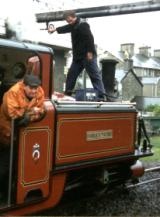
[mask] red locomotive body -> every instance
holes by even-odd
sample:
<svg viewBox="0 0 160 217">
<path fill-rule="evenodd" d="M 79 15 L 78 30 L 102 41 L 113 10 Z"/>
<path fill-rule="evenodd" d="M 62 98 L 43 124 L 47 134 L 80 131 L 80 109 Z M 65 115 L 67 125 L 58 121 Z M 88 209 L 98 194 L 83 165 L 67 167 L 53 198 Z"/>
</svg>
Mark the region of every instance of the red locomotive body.
<svg viewBox="0 0 160 217">
<path fill-rule="evenodd" d="M 22 74 L 21 79 L 26 72 L 28 67 L 33 68 L 33 72 L 39 75 L 42 81 L 42 86 L 45 92 L 45 101 L 46 113 L 42 120 L 30 124 L 26 127 L 17 128 L 13 120 L 12 137 L 10 151 L 10 158 L 8 188 L 8 194 L 5 201 L 0 202 L 0 211 L 5 215 L 23 215 L 32 213 L 53 207 L 59 202 L 66 189 L 70 186 L 71 180 L 76 184 L 76 178 L 80 173 L 82 177 L 81 181 L 87 183 L 87 179 L 94 181 L 99 179 L 104 185 L 108 185 L 113 180 L 110 176 L 110 171 L 114 171 L 118 174 L 116 178 L 117 183 L 124 182 L 134 176 L 141 176 L 144 171 L 143 166 L 135 164 L 140 157 L 152 155 L 151 149 L 147 147 L 144 152 L 137 142 L 137 111 L 133 103 L 107 102 L 89 102 L 65 101 L 65 96 L 60 98 L 54 99 L 54 88 L 53 83 L 54 79 L 53 62 L 53 54 L 51 49 L 43 46 L 26 43 L 19 43 L 7 40 L 0 40 L 0 63 L 6 70 L 3 80 L 0 81 L 1 99 L 5 91 L 19 79 L 17 73 Z M 34 64 L 33 58 L 38 59 L 35 68 L 30 65 Z M 21 65 L 26 69 L 23 73 Z M 17 62 L 19 67 L 17 69 Z"/>
</svg>

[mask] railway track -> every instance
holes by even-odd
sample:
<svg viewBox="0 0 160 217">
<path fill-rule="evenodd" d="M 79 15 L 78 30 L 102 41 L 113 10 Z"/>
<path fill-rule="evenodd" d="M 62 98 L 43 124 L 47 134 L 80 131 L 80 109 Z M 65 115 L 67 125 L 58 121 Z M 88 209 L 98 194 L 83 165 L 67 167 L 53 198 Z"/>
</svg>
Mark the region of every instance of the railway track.
<svg viewBox="0 0 160 217">
<path fill-rule="evenodd" d="M 147 168 L 145 169 L 145 173 L 152 172 L 156 172 L 160 171 L 160 166 L 156 166 L 156 167 Z"/>
<path fill-rule="evenodd" d="M 127 189 L 137 187 L 142 185 L 151 183 L 155 182 L 160 181 L 160 177 L 155 177 L 157 178 L 152 178 L 148 180 L 138 182 L 138 183 L 133 184 L 126 186 Z M 146 168 L 145 170 L 145 174 L 150 173 L 160 172 L 160 166 L 155 166 L 157 167 Z"/>
<path fill-rule="evenodd" d="M 147 184 L 153 183 L 159 181 L 160 181 L 160 166 L 156 166 L 154 167 L 146 168 L 145 171 L 144 176 L 143 174 L 142 179 L 145 179 L 143 182 L 140 177 L 139 181 L 138 179 L 134 180 L 135 182 L 135 183 L 131 181 L 130 183 L 125 183 L 123 187 L 127 189 L 134 188 Z M 82 187 L 80 183 L 76 183 L 78 184 L 72 186 L 71 189 L 78 189 L 78 186 L 81 187 L 80 194 L 79 193 L 80 198 L 91 197 L 99 197 L 106 193 L 107 192 L 112 192 L 112 187 L 109 187 L 108 189 L 108 185 L 107 185 L 96 191 L 94 188 L 95 192 L 88 190 L 89 189 L 84 190 L 85 188 L 83 185 Z M 155 175 L 149 179 L 148 178 L 146 179 L 145 176 L 150 173 L 154 174 L 159 172 L 159 177 L 158 175 L 155 179 Z M 71 188 L 66 189 L 68 190 Z M 87 193 L 88 192 L 90 193 Z M 71 194 L 72 196 L 72 193 Z"/>
<path fill-rule="evenodd" d="M 137 197 L 143 197 L 145 190 L 141 192 L 139 186 L 140 188 L 142 185 L 146 185 L 150 183 L 156 184 L 160 179 L 160 172 L 158 178 L 156 174 L 160 171 L 160 166 L 155 166 L 157 167 L 153 167 L 147 168 L 145 170 L 145 175 L 143 176 L 144 180 L 136 184 L 131 184 L 127 186 L 121 187 L 117 189 L 108 189 L 108 187 L 104 187 L 104 189 L 102 189 L 95 194 L 91 191 L 93 193 L 87 193 L 85 189 L 82 187 L 79 189 L 75 189 L 69 193 L 68 192 L 57 207 L 56 207 L 52 210 L 39 213 L 37 214 L 40 215 L 69 215 L 82 214 L 84 215 L 85 211 L 86 203 L 90 210 L 86 211 L 86 215 L 90 214 L 91 215 L 94 209 L 92 205 L 93 203 L 95 207 L 95 212 L 99 212 L 104 214 L 112 212 L 109 208 L 109 206 L 112 206 L 113 211 L 115 209 L 117 213 L 121 211 L 123 207 L 124 203 L 123 201 L 126 196 L 126 203 L 125 201 L 126 205 L 130 199 L 131 200 L 134 190 L 138 187 L 136 191 L 140 192 L 142 193 L 140 194 L 135 193 Z M 137 206 L 133 209 L 137 209 L 139 208 L 136 208 L 141 204 L 137 202 Z M 100 201 L 101 204 L 100 208 L 97 201 Z M 120 199 L 117 199 L 117 194 L 119 194 Z M 83 208 L 84 209 L 84 213 L 80 213 L 78 212 L 82 212 Z M 149 181 L 148 178 L 150 176 L 152 177 Z M 106 203 L 109 204 L 107 208 L 106 207 Z M 107 198 L 105 195 L 107 192 Z M 128 191 L 131 189 L 133 191 Z M 123 202 L 122 204 L 120 203 Z"/>
</svg>

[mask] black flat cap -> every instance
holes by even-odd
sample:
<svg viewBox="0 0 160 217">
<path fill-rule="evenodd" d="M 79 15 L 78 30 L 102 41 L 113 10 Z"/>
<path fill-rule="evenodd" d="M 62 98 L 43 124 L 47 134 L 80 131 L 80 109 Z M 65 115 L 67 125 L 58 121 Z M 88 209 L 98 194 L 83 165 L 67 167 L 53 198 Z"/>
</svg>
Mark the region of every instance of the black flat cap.
<svg viewBox="0 0 160 217">
<path fill-rule="evenodd" d="M 32 87 L 37 87 L 41 85 L 41 81 L 38 76 L 31 74 L 26 74 L 24 77 L 23 81 L 25 85 Z"/>
</svg>

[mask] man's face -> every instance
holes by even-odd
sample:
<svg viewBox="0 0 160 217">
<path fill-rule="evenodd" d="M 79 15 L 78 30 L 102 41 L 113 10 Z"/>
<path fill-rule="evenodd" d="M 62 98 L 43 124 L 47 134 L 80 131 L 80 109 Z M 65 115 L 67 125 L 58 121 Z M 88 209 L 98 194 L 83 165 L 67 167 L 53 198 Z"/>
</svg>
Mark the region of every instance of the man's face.
<svg viewBox="0 0 160 217">
<path fill-rule="evenodd" d="M 67 23 L 72 25 L 76 22 L 77 18 L 77 17 L 68 16 L 66 19 L 66 21 Z"/>
<path fill-rule="evenodd" d="M 31 87 L 27 85 L 24 87 L 24 91 L 27 98 L 32 99 L 35 97 L 36 97 L 37 91 L 37 87 Z"/>
</svg>

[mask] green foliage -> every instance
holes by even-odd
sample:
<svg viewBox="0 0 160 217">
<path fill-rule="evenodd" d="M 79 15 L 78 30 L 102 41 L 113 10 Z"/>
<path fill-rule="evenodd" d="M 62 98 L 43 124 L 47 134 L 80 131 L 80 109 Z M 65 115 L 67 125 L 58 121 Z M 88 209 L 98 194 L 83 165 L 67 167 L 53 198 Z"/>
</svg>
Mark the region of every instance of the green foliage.
<svg viewBox="0 0 160 217">
<path fill-rule="evenodd" d="M 143 161 L 154 162 L 158 161 L 156 162 L 160 161 L 160 136 L 154 136 L 149 139 L 151 139 L 151 143 L 153 146 L 152 150 L 154 153 L 154 155 L 152 156 L 147 157 L 143 158 L 142 157 Z"/>
<path fill-rule="evenodd" d="M 160 116 L 160 106 L 157 105 L 154 109 L 153 111 L 155 116 Z"/>
<path fill-rule="evenodd" d="M 144 111 L 147 112 L 153 112 L 154 114 L 154 116 L 160 116 L 160 105 L 156 104 L 154 105 L 150 104 L 152 105 L 147 105 L 149 106 L 145 107 Z"/>
<path fill-rule="evenodd" d="M 144 109 L 144 111 L 149 112 L 153 112 L 156 106 L 159 106 L 157 104 L 155 105 L 151 105 L 153 104 L 146 106 Z"/>
</svg>

